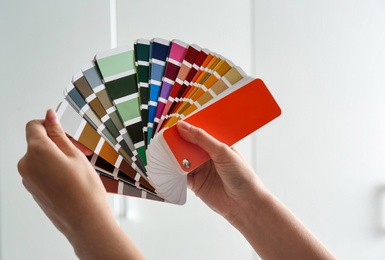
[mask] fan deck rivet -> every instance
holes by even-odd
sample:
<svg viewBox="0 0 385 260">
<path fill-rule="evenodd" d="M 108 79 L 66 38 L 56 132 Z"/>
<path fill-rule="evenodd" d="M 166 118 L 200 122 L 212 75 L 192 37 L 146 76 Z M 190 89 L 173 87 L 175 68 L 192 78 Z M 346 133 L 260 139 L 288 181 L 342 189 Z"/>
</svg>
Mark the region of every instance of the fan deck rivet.
<svg viewBox="0 0 385 260">
<path fill-rule="evenodd" d="M 189 160 L 187 159 L 183 159 L 183 161 L 182 162 L 184 167 L 188 169 L 189 168 L 191 167 L 191 164 Z"/>
</svg>

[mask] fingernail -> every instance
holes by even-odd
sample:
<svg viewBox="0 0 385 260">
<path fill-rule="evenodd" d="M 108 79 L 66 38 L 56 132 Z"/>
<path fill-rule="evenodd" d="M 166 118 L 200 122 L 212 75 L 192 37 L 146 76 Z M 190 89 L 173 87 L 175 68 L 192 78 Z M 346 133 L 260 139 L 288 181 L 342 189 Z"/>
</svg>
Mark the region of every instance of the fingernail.
<svg viewBox="0 0 385 260">
<path fill-rule="evenodd" d="M 46 120 L 51 124 L 59 124 L 59 120 L 57 116 L 56 112 L 51 109 L 50 108 L 47 112 L 46 116 Z"/>
<path fill-rule="evenodd" d="M 183 130 L 189 131 L 191 129 L 191 125 L 188 123 L 184 121 L 178 121 L 178 123 L 177 123 L 179 128 Z"/>
</svg>

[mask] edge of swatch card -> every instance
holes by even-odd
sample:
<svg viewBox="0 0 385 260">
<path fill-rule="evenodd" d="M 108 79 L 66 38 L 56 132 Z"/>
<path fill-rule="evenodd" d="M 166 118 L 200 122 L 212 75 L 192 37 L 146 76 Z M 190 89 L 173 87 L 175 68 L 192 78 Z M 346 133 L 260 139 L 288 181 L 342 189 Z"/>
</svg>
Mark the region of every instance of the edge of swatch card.
<svg viewBox="0 0 385 260">
<path fill-rule="evenodd" d="M 198 51 L 201 51 L 203 48 L 198 45 L 194 43 L 192 44 L 188 45 Z"/>
<path fill-rule="evenodd" d="M 59 119 L 60 121 L 60 119 L 63 115 L 63 113 L 67 107 L 68 107 L 69 103 L 68 101 L 64 99 L 64 100 L 59 103 L 56 108 L 56 110 L 55 110 Z"/>
<path fill-rule="evenodd" d="M 83 72 L 88 70 L 94 67 L 95 67 L 95 63 L 92 61 L 90 61 L 88 62 L 82 66 L 81 71 Z"/>
<path fill-rule="evenodd" d="M 74 82 L 81 78 L 83 76 L 84 76 L 83 72 L 81 71 L 79 71 L 75 73 L 72 77 L 72 82 Z"/>
<path fill-rule="evenodd" d="M 181 169 L 174 156 L 170 150 L 162 135 L 160 134 L 152 141 L 147 152 L 148 163 L 146 167 L 150 184 L 155 188 L 155 191 L 159 197 L 163 198 L 167 202 L 175 204 L 181 205 L 185 204 L 187 196 L 187 173 Z M 185 184 L 183 187 L 175 187 L 175 181 L 179 183 L 179 185 L 181 181 Z M 166 168 L 157 165 L 159 160 L 161 160 L 162 164 L 166 165 Z M 171 182 L 171 186 L 165 190 L 164 185 L 169 185 Z M 179 191 L 177 194 L 175 200 L 175 191 Z M 151 149 L 157 150 L 156 152 L 152 152 Z M 152 148 L 155 144 L 156 148 Z"/>
<path fill-rule="evenodd" d="M 176 43 L 178 45 L 182 46 L 186 48 L 191 45 L 189 45 L 189 44 L 181 40 L 178 39 L 174 39 L 170 42 L 172 43 Z"/>
<path fill-rule="evenodd" d="M 211 53 L 211 51 L 207 48 L 201 48 L 201 51 L 207 54 Z"/>
<path fill-rule="evenodd" d="M 160 131 L 156 136 L 151 143 L 147 152 L 148 160 L 148 164 L 146 167 L 148 174 L 149 179 L 156 191 L 160 196 L 164 196 L 165 201 L 171 203 L 181 205 L 185 204 L 187 199 L 187 177 L 188 171 L 185 171 L 180 165 L 174 155 L 163 135 L 164 131 Z M 182 179 L 186 184 L 181 190 L 180 188 L 181 193 L 177 197 L 179 198 L 170 200 L 170 196 L 169 191 L 167 192 L 159 189 L 159 185 L 163 186 L 159 180 L 164 178 L 167 179 L 163 184 L 168 183 L 172 179 L 178 179 L 179 183 Z M 151 171 L 153 167 L 151 162 L 155 162 L 162 158 L 166 158 L 164 160 L 170 162 L 166 164 L 169 169 L 165 170 L 171 170 L 168 174 L 163 171 L 156 173 Z M 150 151 L 155 146 L 156 153 Z"/>
<path fill-rule="evenodd" d="M 115 48 L 104 50 L 97 53 L 96 52 L 95 59 L 102 59 L 111 56 L 123 53 L 130 51 L 134 50 L 133 49 L 132 47 L 127 45 L 128 46 L 122 46 Z"/>
<path fill-rule="evenodd" d="M 167 47 L 170 43 L 170 41 L 163 38 L 159 38 L 158 37 L 154 38 L 150 41 L 153 42 L 159 43 L 163 45 L 167 45 Z"/>
<path fill-rule="evenodd" d="M 64 93 L 65 97 L 69 95 L 69 94 L 75 87 L 73 83 L 74 82 L 71 82 L 67 84 L 64 90 Z"/>
<path fill-rule="evenodd" d="M 223 60 L 229 64 L 231 68 L 232 67 L 237 67 L 238 70 L 242 70 L 242 72 L 244 71 L 239 67 L 235 65 L 235 63 L 231 60 L 227 58 L 223 57 Z M 243 75 L 243 73 L 241 73 L 239 74 Z M 226 74 L 225 72 L 224 76 Z"/>
<path fill-rule="evenodd" d="M 150 40 L 146 39 L 138 39 L 134 41 L 134 44 L 142 44 L 149 45 L 150 44 Z"/>
</svg>

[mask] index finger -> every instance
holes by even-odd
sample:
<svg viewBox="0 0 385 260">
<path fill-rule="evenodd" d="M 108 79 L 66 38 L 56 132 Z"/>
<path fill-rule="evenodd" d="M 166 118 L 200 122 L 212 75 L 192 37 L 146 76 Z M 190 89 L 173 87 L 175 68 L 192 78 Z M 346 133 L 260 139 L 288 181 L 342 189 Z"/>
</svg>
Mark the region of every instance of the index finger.
<svg viewBox="0 0 385 260">
<path fill-rule="evenodd" d="M 26 133 L 26 139 L 28 145 L 32 140 L 33 140 L 36 138 L 40 138 L 47 135 L 43 124 L 44 120 L 40 119 L 37 119 L 27 122 L 25 129 Z"/>
</svg>

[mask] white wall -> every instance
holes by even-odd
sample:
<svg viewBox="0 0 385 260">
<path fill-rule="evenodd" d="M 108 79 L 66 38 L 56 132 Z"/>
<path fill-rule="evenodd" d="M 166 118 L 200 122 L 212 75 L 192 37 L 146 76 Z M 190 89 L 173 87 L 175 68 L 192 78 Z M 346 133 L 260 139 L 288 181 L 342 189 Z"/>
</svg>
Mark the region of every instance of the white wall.
<svg viewBox="0 0 385 260">
<path fill-rule="evenodd" d="M 189 43 L 193 42 L 229 57 L 249 73 L 261 77 L 276 97 L 283 110 L 281 117 L 257 132 L 256 138 L 249 138 L 238 145 L 248 160 L 256 164 L 258 174 L 277 196 L 283 201 L 342 259 L 383 259 L 385 255 L 385 233 L 379 230 L 379 192 L 385 190 L 385 80 L 385 33 L 385 2 L 381 0 L 331 1 L 307 1 L 303 0 L 281 1 L 172 1 L 120 1 L 118 3 L 118 45 L 130 44 L 138 37 L 151 37 L 178 38 Z M 22 0 L 3 2 L 0 11 L 0 30 L 2 41 L 0 71 L 3 81 L 0 99 L 2 126 L 0 130 L 0 160 L 1 224 L 0 257 L 5 260 L 24 259 L 73 259 L 74 255 L 67 241 L 55 229 L 22 186 L 15 165 L 25 150 L 24 125 L 28 119 L 42 117 L 47 107 L 55 107 L 62 97 L 62 90 L 78 68 L 96 52 L 110 46 L 109 15 L 109 1 L 71 1 L 59 2 Z M 181 207 L 128 198 L 129 217 L 117 220 L 150 259 L 257 259 L 245 240 L 228 224 L 189 193 L 187 205 Z M 187 30 L 183 23 L 196 25 Z M 137 14 L 146 9 L 146 16 Z"/>
<path fill-rule="evenodd" d="M 293 0 L 291 1 L 259 1 L 255 8 L 256 22 L 255 32 L 257 72 L 266 82 L 282 107 L 283 113 L 280 119 L 257 133 L 257 172 L 268 186 L 342 259 L 385 259 L 385 233 L 379 229 L 379 190 L 385 188 L 385 33 L 385 0 L 345 1 L 309 1 Z"/>
<path fill-rule="evenodd" d="M 1 60 L 0 65 L 1 85 L 0 104 L 1 108 L 0 147 L 1 237 L 0 258 L 6 260 L 37 259 L 75 259 L 73 251 L 69 244 L 45 216 L 30 195 L 24 189 L 16 167 L 17 162 L 26 151 L 25 134 L 25 123 L 30 119 L 43 117 L 47 108 L 55 108 L 63 97 L 62 92 L 74 73 L 99 50 L 109 48 L 110 44 L 109 21 L 109 1 L 82 1 L 70 0 L 64 1 L 21 0 L 17 1 L 2 1 L 0 9 L 0 31 L 1 43 L 0 54 Z"/>
</svg>

